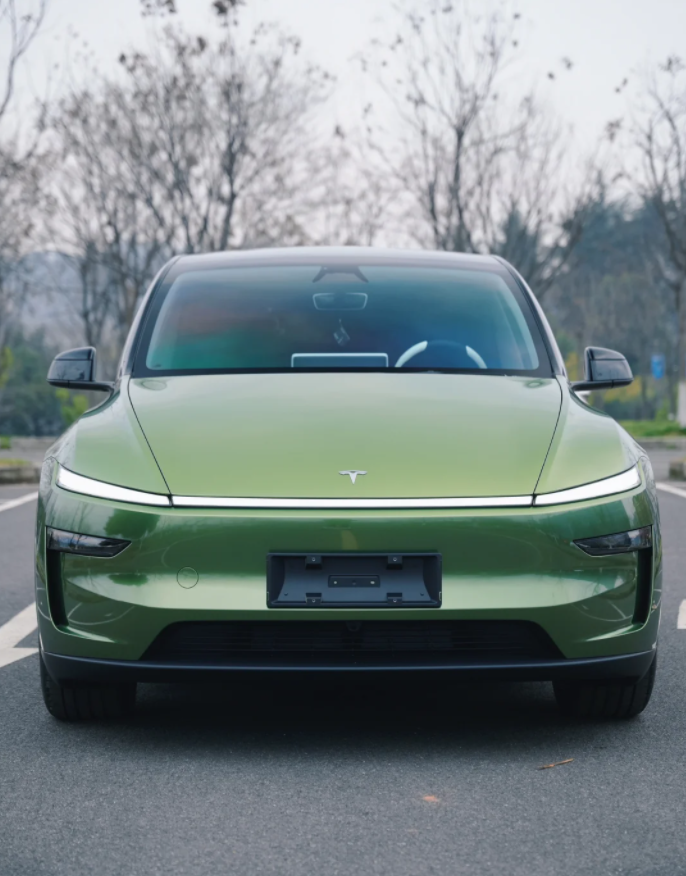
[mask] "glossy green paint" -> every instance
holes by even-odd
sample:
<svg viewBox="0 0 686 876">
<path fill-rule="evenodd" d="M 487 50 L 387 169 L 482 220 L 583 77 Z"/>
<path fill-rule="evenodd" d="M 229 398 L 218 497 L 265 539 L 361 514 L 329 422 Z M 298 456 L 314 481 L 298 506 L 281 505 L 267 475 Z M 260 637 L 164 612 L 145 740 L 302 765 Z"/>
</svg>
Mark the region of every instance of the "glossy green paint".
<svg viewBox="0 0 686 876">
<path fill-rule="evenodd" d="M 561 392 L 556 380 L 426 373 L 297 373 L 216 375 L 132 380 L 128 388 L 132 404 L 173 495 L 271 497 L 397 497 L 519 495 L 532 493 L 552 439 L 560 408 Z M 338 472 L 350 468 L 368 471 L 353 484 Z"/>
<path fill-rule="evenodd" d="M 112 400 L 88 413 L 48 451 L 66 467 L 87 477 L 150 492 L 205 496 L 382 498 L 511 495 L 550 492 L 597 480 L 628 469 L 640 455 L 640 448 L 614 420 L 579 401 L 563 380 L 439 374 L 304 374 L 230 375 L 125 380 Z M 355 483 L 337 473 L 351 467 L 369 472 Z"/>
<path fill-rule="evenodd" d="M 628 470 L 643 451 L 621 426 L 609 416 L 588 406 L 571 391 L 561 377 L 562 402 L 558 426 L 537 489 L 541 493 L 553 492 L 596 481 Z"/>
<path fill-rule="evenodd" d="M 185 619 L 382 618 L 425 618 L 525 619 L 540 623 L 567 657 L 607 656 L 649 650 L 656 642 L 661 589 L 661 551 L 657 499 L 647 462 L 642 486 L 621 496 L 549 508 L 430 511 L 256 511 L 150 508 L 80 496 L 57 488 L 49 466 L 41 484 L 37 528 L 37 598 L 41 641 L 46 651 L 77 656 L 138 659 L 166 624 Z M 623 471 L 640 458 L 643 452 L 613 421 L 576 400 L 564 381 L 439 374 L 340 374 L 240 375 L 123 381 L 113 400 L 86 415 L 51 448 L 48 455 L 79 474 L 137 489 L 195 495 L 362 497 L 520 495 L 578 485 Z M 270 551 L 337 552 L 439 551 L 443 557 L 443 603 L 441 609 L 268 609 L 266 605 L 266 554 Z M 67 627 L 55 627 L 46 596 L 45 525 L 91 534 L 126 538 L 133 543 L 119 556 L 108 560 L 63 555 L 62 568 Z M 572 540 L 653 524 L 655 536 L 653 610 L 643 627 L 633 623 L 636 594 L 636 556 L 588 557 Z M 187 566 L 198 571 L 198 584 L 182 588 L 176 577 Z M 370 474 L 352 484 L 337 473 L 346 468 L 367 469 Z"/>
<path fill-rule="evenodd" d="M 168 493 L 167 487 L 129 401 L 125 382 L 110 400 L 82 416 L 48 451 L 48 455 L 58 459 L 64 466 L 77 473 L 118 485 L 154 493 Z"/>
<path fill-rule="evenodd" d="M 138 659 L 165 625 L 181 619 L 338 618 L 429 618 L 528 619 L 542 624 L 567 657 L 603 656 L 649 650 L 657 635 L 661 582 L 661 550 L 658 537 L 655 559 L 654 609 L 647 624 L 639 627 L 632 622 L 636 598 L 636 558 L 632 554 L 600 558 L 589 557 L 572 543 L 575 538 L 645 526 L 655 521 L 654 496 L 643 487 L 617 498 L 544 509 L 409 512 L 289 512 L 151 509 L 81 498 L 51 486 L 40 501 L 38 601 L 41 639 L 46 650 L 79 656 Z M 337 552 L 354 551 L 391 552 L 400 548 L 406 551 L 440 551 L 443 556 L 443 606 L 439 609 L 379 609 L 365 610 L 266 608 L 265 558 L 269 551 Z M 69 627 L 58 629 L 52 624 L 44 586 L 44 521 L 56 527 L 131 539 L 132 545 L 116 558 L 105 560 L 64 555 L 63 562 L 64 595 Z M 176 575 L 189 565 L 199 573 L 197 586 L 187 589 L 179 585 Z"/>
</svg>

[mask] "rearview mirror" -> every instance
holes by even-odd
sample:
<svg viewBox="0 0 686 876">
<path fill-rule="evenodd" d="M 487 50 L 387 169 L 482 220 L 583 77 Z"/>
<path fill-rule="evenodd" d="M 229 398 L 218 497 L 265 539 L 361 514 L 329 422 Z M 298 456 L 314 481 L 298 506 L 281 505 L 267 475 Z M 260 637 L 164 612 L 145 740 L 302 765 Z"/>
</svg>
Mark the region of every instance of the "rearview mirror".
<svg viewBox="0 0 686 876">
<path fill-rule="evenodd" d="M 96 350 L 92 347 L 84 347 L 65 351 L 54 358 L 49 370 L 47 380 L 52 386 L 74 389 L 113 392 L 114 383 L 95 381 Z"/>
<path fill-rule="evenodd" d="M 587 347 L 585 351 L 585 380 L 571 383 L 572 389 L 576 391 L 588 391 L 611 388 L 629 385 L 633 380 L 633 374 L 629 363 L 621 353 L 604 348 L 596 347 Z"/>
</svg>

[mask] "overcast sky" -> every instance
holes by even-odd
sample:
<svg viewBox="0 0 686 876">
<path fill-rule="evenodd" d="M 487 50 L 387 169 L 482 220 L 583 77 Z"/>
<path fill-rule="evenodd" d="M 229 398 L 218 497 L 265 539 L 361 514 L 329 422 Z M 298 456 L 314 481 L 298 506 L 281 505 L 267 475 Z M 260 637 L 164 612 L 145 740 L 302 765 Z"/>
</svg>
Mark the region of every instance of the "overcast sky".
<svg viewBox="0 0 686 876">
<path fill-rule="evenodd" d="M 573 125 L 579 143 L 590 148 L 606 122 L 622 114 L 639 70 L 648 62 L 660 61 L 671 54 L 686 54 L 686 0 L 520 0 L 512 7 L 520 11 L 525 21 L 525 63 L 519 75 L 538 83 L 539 94 L 552 102 L 561 116 Z M 241 13 L 245 23 L 267 20 L 278 21 L 287 29 L 301 37 L 308 55 L 335 73 L 342 85 L 335 100 L 335 112 L 342 117 L 360 84 L 351 58 L 366 46 L 372 37 L 392 34 L 395 0 L 249 0 Z M 50 65 L 74 56 L 86 41 L 102 65 L 113 64 L 120 51 L 132 42 L 143 42 L 146 38 L 146 25 L 140 14 L 140 0 L 51 0 L 45 31 L 30 56 L 31 80 L 35 91 L 40 91 L 51 77 Z M 180 17 L 199 32 L 207 29 L 209 0 L 176 0 Z M 620 96 L 614 90 L 628 75 L 631 83 Z M 575 66 L 565 72 L 560 59 L 569 57 Z M 475 0 L 479 9 L 487 6 L 491 0 Z M 552 81 L 547 78 L 548 71 L 556 75 Z"/>
</svg>

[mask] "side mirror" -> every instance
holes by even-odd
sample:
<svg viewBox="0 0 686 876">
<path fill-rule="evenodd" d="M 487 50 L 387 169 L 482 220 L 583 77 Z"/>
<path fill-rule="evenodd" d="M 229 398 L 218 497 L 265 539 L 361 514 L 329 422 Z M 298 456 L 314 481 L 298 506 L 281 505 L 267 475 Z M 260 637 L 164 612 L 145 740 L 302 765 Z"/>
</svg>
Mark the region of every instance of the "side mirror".
<svg viewBox="0 0 686 876">
<path fill-rule="evenodd" d="M 84 347 L 65 351 L 54 358 L 49 370 L 47 380 L 52 386 L 76 389 L 113 392 L 114 383 L 95 381 L 96 350 L 92 347 Z"/>
<path fill-rule="evenodd" d="M 585 380 L 574 382 L 570 385 L 574 391 L 588 391 L 618 387 L 629 385 L 634 380 L 631 368 L 625 357 L 620 352 L 598 347 L 587 347 L 585 351 Z"/>
</svg>

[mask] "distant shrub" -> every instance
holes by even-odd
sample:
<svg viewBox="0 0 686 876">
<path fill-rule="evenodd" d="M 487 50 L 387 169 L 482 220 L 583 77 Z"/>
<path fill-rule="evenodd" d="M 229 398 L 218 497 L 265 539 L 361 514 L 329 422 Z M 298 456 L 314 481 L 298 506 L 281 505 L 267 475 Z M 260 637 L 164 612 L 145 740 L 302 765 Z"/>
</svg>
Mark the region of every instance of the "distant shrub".
<svg viewBox="0 0 686 876">
<path fill-rule="evenodd" d="M 620 423 L 635 439 L 655 437 L 686 436 L 686 429 L 681 429 L 677 422 L 664 419 L 659 419 L 655 420 L 620 420 Z"/>
<path fill-rule="evenodd" d="M 89 405 L 88 400 L 85 395 L 79 394 L 73 394 L 66 388 L 56 389 L 55 395 L 59 399 L 61 412 L 65 425 L 68 427 L 78 420 L 88 409 Z"/>
</svg>

